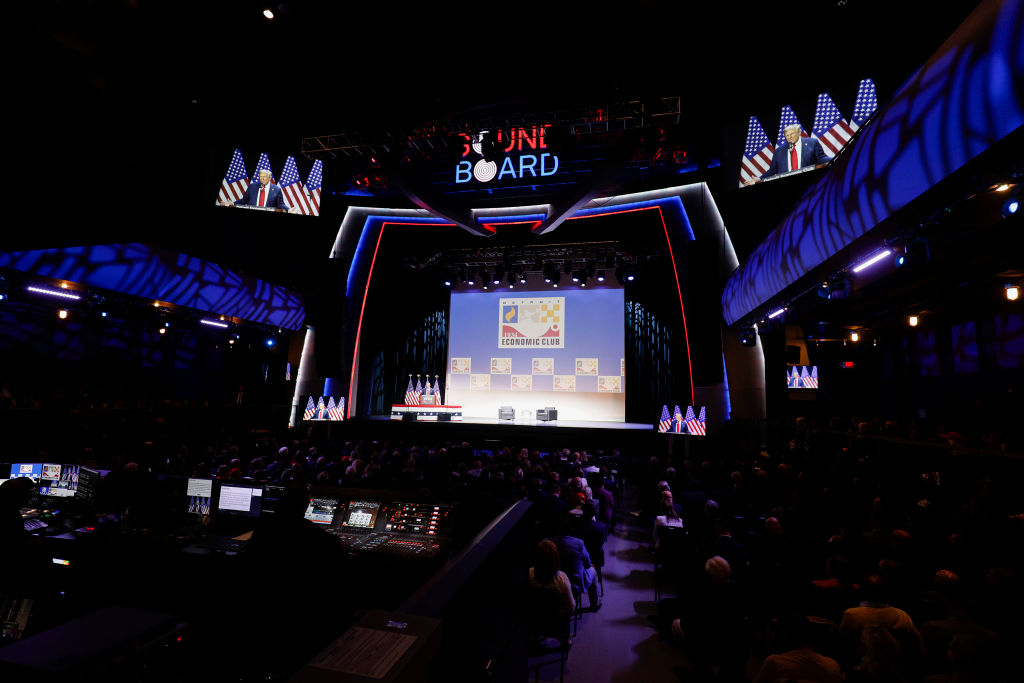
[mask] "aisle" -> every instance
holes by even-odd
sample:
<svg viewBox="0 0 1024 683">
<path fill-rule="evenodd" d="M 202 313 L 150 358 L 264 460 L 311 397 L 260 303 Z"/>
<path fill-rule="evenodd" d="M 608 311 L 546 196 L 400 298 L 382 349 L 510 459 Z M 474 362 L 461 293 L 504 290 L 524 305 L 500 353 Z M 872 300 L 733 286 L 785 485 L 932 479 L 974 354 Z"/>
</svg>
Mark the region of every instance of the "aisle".
<svg viewBox="0 0 1024 683">
<path fill-rule="evenodd" d="M 680 672 L 689 669 L 689 661 L 681 650 L 661 641 L 647 617 L 656 612 L 653 596 L 653 557 L 649 551 L 650 530 L 640 526 L 642 521 L 627 515 L 620 517 L 615 533 L 609 536 L 605 546 L 606 565 L 603 572 L 605 593 L 602 608 L 596 613 L 584 612 L 574 644 L 569 654 L 565 679 L 569 683 L 592 683 L 613 682 L 678 683 L 681 679 Z M 558 665 L 541 668 L 541 681 L 558 681 Z"/>
</svg>

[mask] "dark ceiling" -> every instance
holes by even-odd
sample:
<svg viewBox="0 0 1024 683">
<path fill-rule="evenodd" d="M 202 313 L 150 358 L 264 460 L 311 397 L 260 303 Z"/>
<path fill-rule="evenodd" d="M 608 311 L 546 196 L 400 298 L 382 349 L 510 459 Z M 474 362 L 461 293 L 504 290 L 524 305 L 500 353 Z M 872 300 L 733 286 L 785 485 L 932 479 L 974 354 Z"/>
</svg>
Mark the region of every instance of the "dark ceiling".
<svg viewBox="0 0 1024 683">
<path fill-rule="evenodd" d="M 979 3 L 894 2 L 870 0 L 771 3 L 665 0 L 626 1 L 413 4 L 301 1 L 271 5 L 278 17 L 269 22 L 260 14 L 266 3 L 238 0 L 204 3 L 161 2 L 154 0 L 49 1 L 19 4 L 14 10 L 7 102 L 15 120 L 9 124 L 9 164 L 29 171 L 29 196 L 16 200 L 33 229 L 4 231 L 5 247 L 16 248 L 131 240 L 156 241 L 226 260 L 239 268 L 301 286 L 302 253 L 285 259 L 252 256 L 263 248 L 276 253 L 295 241 L 293 235 L 263 235 L 265 242 L 234 252 L 229 248 L 239 231 L 208 215 L 210 151 L 244 138 L 297 155 L 301 137 L 373 127 L 408 125 L 446 116 L 472 116 L 477 109 L 531 111 L 603 101 L 682 94 L 683 125 L 712 141 L 722 140 L 752 113 L 771 118 L 783 104 L 810 99 L 825 89 L 852 89 L 861 78 L 873 77 L 883 102 Z M 722 183 L 730 192 L 716 192 L 728 225 L 734 201 L 733 183 Z M 766 227 L 758 224 L 743 232 L 753 244 Z M 742 221 L 750 220 L 741 206 L 734 214 Z M 322 226 L 328 241 L 334 226 Z"/>
</svg>

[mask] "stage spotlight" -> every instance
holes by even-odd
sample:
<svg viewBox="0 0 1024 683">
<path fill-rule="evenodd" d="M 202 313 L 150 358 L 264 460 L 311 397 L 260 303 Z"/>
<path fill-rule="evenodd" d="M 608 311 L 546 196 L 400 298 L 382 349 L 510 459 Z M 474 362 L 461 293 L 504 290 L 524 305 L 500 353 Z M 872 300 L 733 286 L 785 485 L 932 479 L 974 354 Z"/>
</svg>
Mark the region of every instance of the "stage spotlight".
<svg viewBox="0 0 1024 683">
<path fill-rule="evenodd" d="M 102 311 L 100 314 L 101 317 L 104 318 L 108 317 L 108 313 L 106 311 Z"/>
<path fill-rule="evenodd" d="M 230 345 L 234 345 L 236 340 L 232 338 L 228 340 L 228 344 Z"/>
<path fill-rule="evenodd" d="M 274 347 L 276 342 L 274 338 L 270 337 L 268 337 L 265 341 L 265 345 L 269 348 Z"/>
<path fill-rule="evenodd" d="M 756 345 L 757 339 L 756 329 L 752 327 L 745 327 L 741 330 L 740 339 L 741 346 L 752 347 Z"/>
<path fill-rule="evenodd" d="M 471 286 L 475 286 L 475 281 L 473 277 L 471 275 L 467 281 L 467 284 Z"/>
<path fill-rule="evenodd" d="M 273 20 L 275 16 L 273 11 L 271 9 L 267 8 L 268 9 L 264 9 L 262 13 L 264 17 L 268 20 Z"/>
<path fill-rule="evenodd" d="M 910 327 L 915 327 L 919 324 L 919 320 L 918 316 L 914 315 L 910 315 L 908 319 L 908 323 Z"/>
<path fill-rule="evenodd" d="M 1016 198 L 1012 198 L 1003 203 L 1002 209 L 1002 214 L 1003 218 L 1008 218 L 1013 215 L 1016 214 L 1019 208 L 1019 200 Z"/>
<path fill-rule="evenodd" d="M 67 318 L 69 314 L 68 310 L 64 309 L 60 309 L 58 312 L 58 319 L 63 320 L 67 319 Z"/>
<path fill-rule="evenodd" d="M 579 283 L 581 280 L 580 274 L 578 271 L 573 273 L 571 278 L 574 283 Z"/>
<path fill-rule="evenodd" d="M 452 282 L 450 278 L 445 278 L 444 283 L 445 286 L 450 287 L 452 286 Z"/>
<path fill-rule="evenodd" d="M 167 331 L 167 328 L 163 327 L 158 329 L 158 333 L 161 335 L 165 335 Z"/>
<path fill-rule="evenodd" d="M 905 254 L 900 254 L 895 258 L 895 262 L 897 266 L 902 266 L 906 263 L 906 258 Z"/>
<path fill-rule="evenodd" d="M 493 284 L 500 285 L 505 276 L 505 268 L 500 265 L 496 267 Z"/>
<path fill-rule="evenodd" d="M 1019 296 L 1019 289 L 1017 285 L 1006 285 L 1004 289 L 1005 295 L 1008 301 L 1014 301 L 1018 300 Z"/>
<path fill-rule="evenodd" d="M 850 341 L 854 342 L 858 342 L 860 338 L 860 336 L 858 332 L 852 332 L 850 335 Z"/>
<path fill-rule="evenodd" d="M 596 277 L 596 281 L 599 282 L 604 282 L 605 280 L 605 272 L 606 271 L 602 270 L 601 271 L 597 271 Z"/>
</svg>

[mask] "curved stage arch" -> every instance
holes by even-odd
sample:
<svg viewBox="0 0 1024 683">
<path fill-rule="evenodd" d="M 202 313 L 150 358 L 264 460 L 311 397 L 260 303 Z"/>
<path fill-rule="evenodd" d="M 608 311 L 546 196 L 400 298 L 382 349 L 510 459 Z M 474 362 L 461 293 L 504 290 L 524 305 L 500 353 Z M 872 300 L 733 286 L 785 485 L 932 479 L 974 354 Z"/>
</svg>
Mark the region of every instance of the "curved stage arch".
<svg viewBox="0 0 1024 683">
<path fill-rule="evenodd" d="M 719 297 L 720 284 L 739 265 L 732 244 L 710 192 L 704 183 L 639 193 L 595 199 L 566 219 L 572 222 L 595 217 L 637 212 L 656 212 L 661 225 L 666 253 L 671 264 L 675 290 L 670 296 L 679 302 L 689 369 L 689 396 L 690 404 L 696 404 L 697 393 L 693 378 L 693 359 L 690 349 L 691 330 L 687 321 L 686 300 L 698 296 Z M 456 224 L 422 209 L 400 209 L 350 206 L 338 232 L 330 258 L 345 258 L 345 244 L 354 240 L 358 230 L 358 241 L 347 265 L 346 290 L 348 309 L 351 361 L 346 360 L 348 377 L 339 378 L 348 391 L 347 414 L 349 418 L 359 413 L 358 391 L 363 322 L 377 258 L 385 256 L 379 252 L 384 231 L 430 227 L 452 227 Z M 681 256 L 689 244 L 699 239 L 714 241 L 719 255 L 718 282 L 706 291 L 688 291 L 682 272 L 685 266 Z M 476 210 L 473 216 L 483 230 L 493 234 L 502 224 L 538 224 L 546 218 L 549 206 L 525 206 L 509 208 Z M 305 390 L 297 388 L 296 397 Z M 720 338 L 720 330 L 713 333 Z"/>
</svg>

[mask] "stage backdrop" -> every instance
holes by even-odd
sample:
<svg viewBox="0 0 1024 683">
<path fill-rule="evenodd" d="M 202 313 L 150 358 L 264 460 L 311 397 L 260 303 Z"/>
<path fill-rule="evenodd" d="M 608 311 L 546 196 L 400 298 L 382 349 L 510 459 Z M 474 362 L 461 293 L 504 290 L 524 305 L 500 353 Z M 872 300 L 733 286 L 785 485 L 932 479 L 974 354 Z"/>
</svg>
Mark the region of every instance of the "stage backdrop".
<svg viewBox="0 0 1024 683">
<path fill-rule="evenodd" d="M 573 289 L 537 291 L 501 290 L 493 292 L 453 292 L 451 297 L 449 349 L 445 403 L 462 406 L 465 417 L 497 418 L 500 406 L 512 406 L 516 412 L 556 406 L 559 419 L 614 421 L 625 421 L 624 298 L 622 289 Z"/>
</svg>

